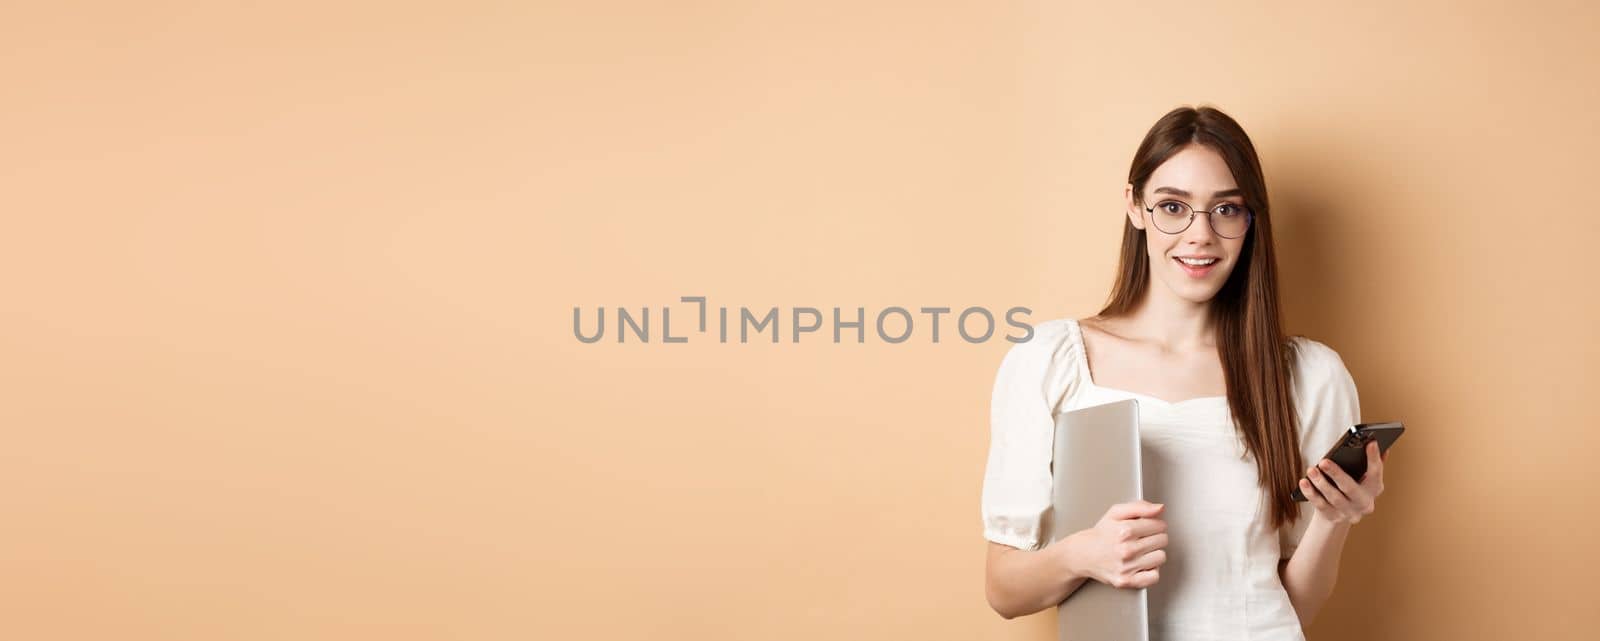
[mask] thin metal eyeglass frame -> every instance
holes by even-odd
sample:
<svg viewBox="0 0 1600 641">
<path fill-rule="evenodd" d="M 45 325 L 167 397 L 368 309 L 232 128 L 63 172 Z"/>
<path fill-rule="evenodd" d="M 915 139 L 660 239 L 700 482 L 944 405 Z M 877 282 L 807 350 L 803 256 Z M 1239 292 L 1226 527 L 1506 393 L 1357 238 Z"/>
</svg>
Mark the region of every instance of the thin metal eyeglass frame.
<svg viewBox="0 0 1600 641">
<path fill-rule="evenodd" d="M 1253 212 L 1247 207 L 1234 203 L 1223 203 L 1211 210 L 1198 210 L 1191 205 L 1183 201 L 1174 199 L 1163 199 L 1155 205 L 1167 202 L 1171 202 L 1181 204 L 1190 211 L 1189 216 L 1184 227 L 1174 232 L 1168 232 L 1155 225 L 1153 218 L 1151 223 L 1157 230 L 1170 235 L 1175 235 L 1183 233 L 1192 225 L 1195 218 L 1199 213 L 1216 214 L 1215 210 L 1225 206 L 1237 207 L 1245 211 L 1246 219 L 1244 231 L 1236 236 L 1228 236 L 1223 234 L 1216 228 L 1213 218 L 1208 215 L 1207 220 L 1211 228 L 1219 237 L 1231 239 L 1240 238 L 1247 234 L 1253 222 Z M 1144 208 L 1149 213 L 1153 214 L 1155 204 Z"/>
</svg>

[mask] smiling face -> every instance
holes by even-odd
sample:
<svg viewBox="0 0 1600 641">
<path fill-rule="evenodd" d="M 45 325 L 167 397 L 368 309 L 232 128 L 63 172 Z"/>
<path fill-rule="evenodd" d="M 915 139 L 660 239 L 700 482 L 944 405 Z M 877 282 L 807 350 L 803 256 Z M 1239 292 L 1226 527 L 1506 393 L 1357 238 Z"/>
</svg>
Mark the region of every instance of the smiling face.
<svg viewBox="0 0 1600 641">
<path fill-rule="evenodd" d="M 1227 229 L 1226 217 L 1242 216 L 1244 200 L 1232 173 L 1221 155 L 1207 146 L 1190 143 L 1154 170 L 1140 194 L 1135 194 L 1131 184 L 1126 187 L 1127 214 L 1133 226 L 1145 231 L 1151 282 L 1163 284 L 1168 293 L 1197 304 L 1209 302 L 1222 287 L 1240 258 L 1247 233 L 1236 234 L 1238 238 L 1226 238 L 1216 233 L 1213 225 Z M 1187 229 L 1175 234 L 1161 231 L 1182 226 L 1187 216 L 1173 216 L 1183 209 L 1170 201 L 1185 203 L 1197 211 Z M 1223 215 L 1204 213 L 1232 203 L 1233 208 L 1223 207 Z M 1162 295 L 1152 290 L 1149 295 Z"/>
</svg>

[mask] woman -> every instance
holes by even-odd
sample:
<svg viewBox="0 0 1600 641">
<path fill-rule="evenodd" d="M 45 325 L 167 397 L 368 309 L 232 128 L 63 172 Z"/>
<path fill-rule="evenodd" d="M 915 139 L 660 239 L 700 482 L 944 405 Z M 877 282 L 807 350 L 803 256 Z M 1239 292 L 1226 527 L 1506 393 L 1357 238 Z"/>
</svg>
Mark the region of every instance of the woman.
<svg viewBox="0 0 1600 641">
<path fill-rule="evenodd" d="M 993 389 L 991 442 L 981 502 L 988 548 L 985 591 L 992 607 L 1007 619 L 1055 606 L 1088 579 L 1127 589 L 1148 588 L 1151 639 L 1297 639 L 1332 592 L 1342 549 L 1351 525 L 1370 513 L 1383 489 L 1382 461 L 1375 444 L 1368 445 L 1369 471 L 1358 482 L 1321 456 L 1360 416 L 1356 386 L 1337 353 L 1315 340 L 1284 335 L 1279 315 L 1270 211 L 1262 172 L 1252 144 L 1237 122 L 1214 108 L 1171 110 L 1152 127 L 1135 154 L 1125 189 L 1126 214 L 1119 273 L 1107 306 L 1091 319 L 1058 319 L 1038 325 L 1032 341 L 1015 345 L 1003 360 Z M 1056 537 L 1041 528 L 1051 497 L 1050 462 L 1055 414 L 1129 398 L 1139 401 L 1146 501 L 1112 505 L 1093 528 Z M 1289 496 L 1298 483 L 1310 503 L 1297 503 Z"/>
</svg>

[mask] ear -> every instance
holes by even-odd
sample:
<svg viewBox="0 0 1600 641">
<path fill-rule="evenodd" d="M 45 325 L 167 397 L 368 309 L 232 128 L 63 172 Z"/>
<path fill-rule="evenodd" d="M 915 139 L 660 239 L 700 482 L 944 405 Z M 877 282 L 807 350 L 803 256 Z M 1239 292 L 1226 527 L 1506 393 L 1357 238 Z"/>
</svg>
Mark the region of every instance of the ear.
<svg viewBox="0 0 1600 641">
<path fill-rule="evenodd" d="M 1144 212 L 1142 207 L 1140 207 L 1135 196 L 1134 189 L 1131 183 L 1125 185 L 1125 193 L 1126 213 L 1129 218 L 1132 225 L 1137 229 L 1144 230 Z"/>
</svg>

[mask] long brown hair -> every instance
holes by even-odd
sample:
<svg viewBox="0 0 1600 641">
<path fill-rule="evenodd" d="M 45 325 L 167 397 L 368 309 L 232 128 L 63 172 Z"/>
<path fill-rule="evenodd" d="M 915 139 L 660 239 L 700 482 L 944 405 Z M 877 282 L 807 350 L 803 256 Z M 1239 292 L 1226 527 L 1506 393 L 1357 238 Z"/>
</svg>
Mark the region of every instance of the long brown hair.
<svg viewBox="0 0 1600 641">
<path fill-rule="evenodd" d="M 1227 397 L 1237 431 L 1257 464 L 1259 484 L 1264 488 L 1273 529 L 1293 523 L 1300 513 L 1290 495 L 1305 464 L 1298 446 L 1297 416 L 1291 392 L 1295 354 L 1281 323 L 1269 201 L 1258 156 L 1246 133 L 1235 120 L 1213 107 L 1184 107 L 1172 110 L 1154 124 L 1136 151 L 1128 176 L 1138 203 L 1143 204 L 1143 189 L 1155 169 L 1189 144 L 1198 144 L 1216 151 L 1225 160 L 1253 217 L 1243 244 L 1241 259 L 1211 303 L 1211 314 L 1217 329 L 1217 348 L 1226 379 Z M 1118 272 L 1111 296 L 1097 317 L 1120 316 L 1134 311 L 1150 285 L 1146 233 L 1126 218 Z"/>
</svg>

